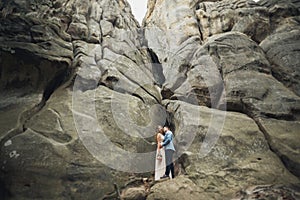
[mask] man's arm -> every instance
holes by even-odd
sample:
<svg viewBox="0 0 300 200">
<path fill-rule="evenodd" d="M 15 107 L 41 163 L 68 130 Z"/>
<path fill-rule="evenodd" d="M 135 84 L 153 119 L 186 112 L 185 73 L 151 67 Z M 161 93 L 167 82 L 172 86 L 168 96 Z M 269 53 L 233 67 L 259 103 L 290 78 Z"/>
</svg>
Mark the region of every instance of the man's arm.
<svg viewBox="0 0 300 200">
<path fill-rule="evenodd" d="M 165 136 L 164 143 L 163 141 L 162 146 L 166 146 L 167 145 L 171 142 L 172 138 L 172 134 L 166 134 Z"/>
</svg>

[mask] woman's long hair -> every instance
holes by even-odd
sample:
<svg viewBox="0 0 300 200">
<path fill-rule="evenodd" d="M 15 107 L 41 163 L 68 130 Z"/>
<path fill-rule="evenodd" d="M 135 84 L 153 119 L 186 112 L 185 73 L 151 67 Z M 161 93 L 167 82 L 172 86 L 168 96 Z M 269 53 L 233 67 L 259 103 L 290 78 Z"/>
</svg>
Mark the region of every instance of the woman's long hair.
<svg viewBox="0 0 300 200">
<path fill-rule="evenodd" d="M 163 127 L 162 126 L 158 126 L 155 136 L 155 140 L 157 144 L 158 143 L 158 139 L 156 138 L 158 138 L 158 134 L 164 134 L 162 133 L 161 132 L 161 131 Z"/>
<path fill-rule="evenodd" d="M 155 134 L 155 139 L 156 143 L 160 142 L 158 140 L 158 135 L 162 133 L 158 132 Z"/>
</svg>

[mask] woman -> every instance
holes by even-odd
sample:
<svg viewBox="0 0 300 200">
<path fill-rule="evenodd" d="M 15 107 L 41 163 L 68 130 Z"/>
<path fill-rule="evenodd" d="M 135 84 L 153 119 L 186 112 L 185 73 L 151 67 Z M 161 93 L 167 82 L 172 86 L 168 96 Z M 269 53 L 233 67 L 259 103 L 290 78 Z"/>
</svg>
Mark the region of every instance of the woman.
<svg viewBox="0 0 300 200">
<path fill-rule="evenodd" d="M 159 148 L 159 144 L 164 141 L 164 131 L 162 126 L 158 126 L 158 131 L 156 135 L 157 149 L 156 155 L 155 170 L 155 178 L 156 182 L 158 180 L 164 175 L 166 167 L 165 158 L 165 152 L 164 148 Z"/>
</svg>

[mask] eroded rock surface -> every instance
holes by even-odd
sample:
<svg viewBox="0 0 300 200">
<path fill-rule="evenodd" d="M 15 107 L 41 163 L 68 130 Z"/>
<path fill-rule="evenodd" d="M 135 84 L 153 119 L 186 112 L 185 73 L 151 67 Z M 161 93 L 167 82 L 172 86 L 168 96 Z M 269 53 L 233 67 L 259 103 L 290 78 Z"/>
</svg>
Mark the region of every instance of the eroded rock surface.
<svg viewBox="0 0 300 200">
<path fill-rule="evenodd" d="M 154 146 L 147 140 L 131 140 L 129 135 L 120 136 L 124 133 L 117 125 L 111 112 L 112 99 L 119 99 L 122 104 L 114 103 L 124 109 L 125 114 L 128 110 L 120 106 L 129 102 L 131 111 L 126 117 L 136 119 L 138 125 L 148 124 L 152 116 L 148 112 L 149 108 L 160 100 L 160 96 L 152 70 L 150 55 L 146 48 L 142 49 L 142 38 L 139 32 L 138 24 L 132 15 L 128 3 L 124 1 L 93 1 L 89 2 L 77 1 L 1 1 L 1 27 L 0 31 L 1 49 L 1 129 L 1 185 L 1 198 L 16 199 L 80 199 L 84 198 L 95 199 L 100 199 L 115 191 L 115 187 L 120 188 L 132 178 L 108 167 L 94 158 L 80 140 L 73 114 L 75 113 L 85 119 L 98 118 L 104 130 L 114 144 L 133 152 L 152 151 Z M 90 103 L 87 98 L 93 98 L 95 93 L 97 97 L 97 116 L 91 116 L 91 110 L 84 103 Z M 73 105 L 74 93 L 78 94 L 81 104 Z M 132 131 L 139 135 L 138 130 L 128 128 L 127 132 Z M 148 132 L 153 132 L 155 126 L 151 125 Z M 123 128 L 128 121 L 123 121 Z"/>
<path fill-rule="evenodd" d="M 297 171 L 299 153 L 298 146 L 295 141 L 299 141 L 297 125 L 299 121 L 299 99 L 298 78 L 299 63 L 298 36 L 297 32 L 299 28 L 299 1 L 261 1 L 257 2 L 240 0 L 234 1 L 158 1 L 149 1 L 147 14 L 144 20 L 144 24 L 147 28 L 145 34 L 149 47 L 155 51 L 158 59 L 161 63 L 166 80 L 162 86 L 162 94 L 164 99 L 170 99 L 176 102 L 166 103 L 175 121 L 176 132 L 179 146 L 189 145 L 190 138 L 202 132 L 209 133 L 209 129 L 199 125 L 202 123 L 209 124 L 209 122 L 201 121 L 201 117 L 207 115 L 199 105 L 210 107 L 216 109 L 224 109 L 246 114 L 245 118 L 239 116 L 234 119 L 229 120 L 233 115 L 227 112 L 224 127 L 220 128 L 211 118 L 210 124 L 216 134 L 221 130 L 220 138 L 210 153 L 215 154 L 202 158 L 197 157 L 207 143 L 203 134 L 198 140 L 196 148 L 192 142 L 192 151 L 184 148 L 181 152 L 188 151 L 179 161 L 185 174 L 202 189 L 201 193 L 203 199 L 212 198 L 233 198 L 239 186 L 243 192 L 250 185 L 262 185 L 270 183 L 277 185 L 294 185 L 300 180 Z M 229 172 L 223 171 L 229 163 L 240 169 Z M 288 169 L 283 173 L 284 178 L 274 179 L 277 173 L 282 174 L 282 169 Z M 252 136 L 247 139 L 242 137 L 249 134 L 247 130 L 251 130 Z M 155 188 L 156 192 L 161 191 L 161 199 L 165 189 Z M 179 101 L 184 101 L 198 106 L 185 105 Z M 226 156 L 227 152 L 231 162 L 226 163 Z M 230 130 L 226 128 L 227 119 L 229 123 Z M 222 161 L 217 161 L 219 156 L 223 156 Z M 250 154 L 242 158 L 245 151 Z M 260 174 L 265 169 L 271 170 Z M 238 162 L 234 164 L 236 155 Z M 241 128 L 233 124 L 240 124 Z M 228 139 L 227 131 L 231 135 Z M 237 175 L 240 171 L 244 175 Z M 250 142 L 254 137 L 256 141 Z M 269 166 L 270 162 L 274 168 Z M 286 184 L 282 182 L 285 178 Z"/>
<path fill-rule="evenodd" d="M 299 198 L 299 126 L 300 114 L 299 59 L 299 34 L 300 0 L 262 0 L 256 3 L 250 0 L 199 1 L 195 0 L 149 0 L 147 13 L 141 28 L 133 17 L 129 4 L 124 0 L 92 0 L 88 2 L 78 0 L 32 1 L 0 1 L 0 188 L 1 199 L 164 199 L 212 199 L 255 198 L 267 196 L 295 199 Z M 157 183 L 151 182 L 155 149 L 153 134 L 157 125 L 168 123 L 174 132 L 177 152 L 176 170 L 178 175 L 175 179 Z M 136 162 L 142 162 L 148 170 L 141 174 L 127 172 L 129 168 L 139 171 Z M 147 154 L 150 159 L 126 158 L 126 152 Z M 149 182 L 137 181 L 146 176 Z M 115 168 L 107 163 L 116 163 Z M 107 138 L 111 143 L 105 143 Z"/>
</svg>

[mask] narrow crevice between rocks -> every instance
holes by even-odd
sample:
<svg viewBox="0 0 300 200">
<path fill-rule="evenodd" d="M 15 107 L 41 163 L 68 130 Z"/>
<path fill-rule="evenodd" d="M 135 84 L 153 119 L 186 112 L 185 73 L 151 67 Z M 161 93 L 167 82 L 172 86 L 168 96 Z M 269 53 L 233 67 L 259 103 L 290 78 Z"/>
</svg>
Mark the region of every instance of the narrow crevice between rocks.
<svg viewBox="0 0 300 200">
<path fill-rule="evenodd" d="M 264 117 L 276 119 L 278 120 L 291 121 L 295 121 L 295 117 L 293 115 L 289 114 L 275 114 L 265 113 L 264 115 L 266 116 Z"/>
<path fill-rule="evenodd" d="M 176 132 L 176 125 L 174 119 L 174 114 L 170 112 L 167 111 L 167 120 L 165 125 L 169 127 L 172 132 L 173 132 L 175 138 Z"/>
<path fill-rule="evenodd" d="M 272 146 L 270 140 L 271 142 L 271 138 L 270 138 L 268 133 L 266 129 L 265 129 L 261 123 L 258 118 L 252 118 L 255 122 L 259 128 L 259 130 L 263 133 L 266 140 L 268 144 L 271 151 L 276 155 L 277 155 L 282 162 L 286 169 L 291 173 L 300 179 L 299 172 L 297 172 L 290 168 L 288 163 L 286 162 L 293 162 L 287 158 L 275 149 Z"/>
<path fill-rule="evenodd" d="M 178 97 L 173 95 L 175 94 L 174 91 L 180 87 L 186 81 L 188 77 L 187 75 L 190 70 L 193 67 L 189 64 L 191 63 L 186 63 L 188 64 L 184 64 L 180 65 L 179 70 L 179 72 L 178 70 L 180 76 L 177 77 L 175 82 L 172 87 L 173 88 L 163 87 L 161 93 L 163 99 L 178 100 Z"/>
<path fill-rule="evenodd" d="M 297 177 L 299 178 L 299 174 L 298 176 L 294 171 L 293 173 L 293 169 L 290 169 L 287 164 L 287 158 L 286 158 L 273 148 L 271 144 L 271 140 L 268 133 L 267 132 L 261 123 L 259 119 L 260 116 L 250 112 L 248 111 L 252 109 L 247 109 L 247 105 L 242 102 L 241 103 L 241 104 L 227 105 L 227 111 L 230 111 L 242 113 L 246 115 L 250 118 L 255 122 L 259 129 L 263 134 L 266 140 L 270 150 L 271 151 L 276 155 L 277 155 L 282 162 L 286 169 Z M 265 117 L 275 119 L 289 121 L 293 121 L 296 119 L 293 119 L 289 116 L 277 116 L 279 115 L 273 116 L 265 114 L 263 115 L 261 115 L 261 117 Z"/>
<path fill-rule="evenodd" d="M 270 70 L 269 69 L 265 69 L 265 64 L 259 61 L 253 61 L 248 63 L 247 63 L 243 65 L 242 65 L 239 67 L 238 68 L 227 71 L 225 75 L 228 75 L 234 72 L 243 71 L 251 71 L 256 72 L 257 69 L 258 71 L 259 72 L 265 74 L 270 74 Z"/>
<path fill-rule="evenodd" d="M 144 87 L 142 87 L 144 86 L 140 84 L 136 81 L 132 79 L 125 74 L 123 72 L 119 71 L 122 75 L 128 79 L 128 80 L 137 85 L 149 95 L 153 98 L 155 99 L 155 101 L 159 103 L 160 102 L 155 95 L 151 94 L 151 92 L 150 92 Z"/>
<path fill-rule="evenodd" d="M 161 92 L 162 97 L 163 101 L 165 99 L 171 99 L 171 98 L 174 94 L 170 89 L 164 88 Z"/>
<path fill-rule="evenodd" d="M 139 95 L 135 93 L 132 93 L 132 97 L 133 96 L 139 99 L 145 104 L 145 102 L 143 98 Z"/>
<path fill-rule="evenodd" d="M 198 17 L 197 16 L 196 12 L 198 12 L 196 11 L 200 9 L 200 7 L 199 2 L 195 2 L 195 5 L 193 6 L 194 14 L 195 18 L 197 22 L 197 25 L 201 41 L 201 42 L 204 41 L 203 32 L 202 34 L 201 27 L 201 23 Z M 204 6 L 205 12 L 206 10 L 206 9 Z M 204 5 L 205 7 L 205 4 L 203 4 Z"/>
<path fill-rule="evenodd" d="M 43 95 L 43 99 L 41 103 L 45 103 L 44 104 L 48 101 L 51 96 L 55 91 L 58 88 L 70 78 L 70 74 L 71 74 L 69 70 L 67 70 L 67 66 L 66 68 L 57 73 L 57 75 L 49 82 L 44 91 Z"/>
<path fill-rule="evenodd" d="M 200 36 L 201 41 L 205 41 L 204 40 L 203 34 L 200 27 L 201 23 L 199 19 L 197 19 L 198 28 L 200 35 Z"/>
<path fill-rule="evenodd" d="M 298 175 L 294 173 L 292 169 L 289 168 L 286 162 L 286 159 L 277 151 L 272 147 L 271 142 L 269 135 L 261 123 L 260 124 L 259 116 L 256 115 L 252 113 L 247 109 L 247 105 L 243 104 L 239 106 L 239 109 L 230 109 L 230 105 L 228 108 L 228 112 L 229 111 L 239 112 L 245 114 L 255 122 L 259 129 L 263 134 L 266 140 L 270 150 L 271 151 L 276 155 L 277 155 L 282 162 L 286 169 L 293 174 L 298 177 L 299 177 Z M 284 116 L 274 116 L 264 115 L 265 117 L 270 118 L 284 120 L 288 121 L 292 121 L 295 119 L 290 119 L 290 117 Z"/>
<path fill-rule="evenodd" d="M 162 64 L 161 64 L 157 55 L 151 48 L 147 48 L 147 50 L 149 54 L 151 59 L 152 69 L 152 73 L 154 78 L 157 85 L 161 88 L 165 81 L 165 77 L 163 73 L 163 69 Z"/>
</svg>

